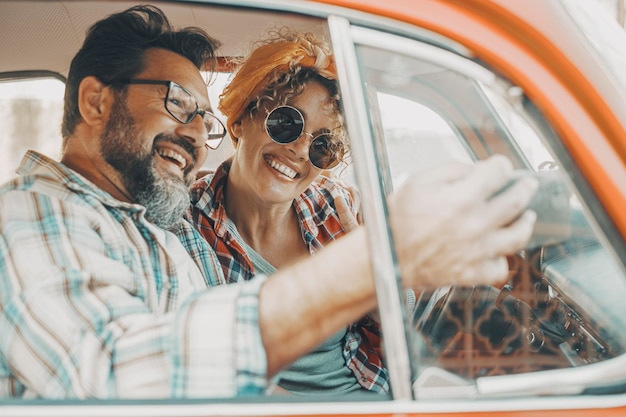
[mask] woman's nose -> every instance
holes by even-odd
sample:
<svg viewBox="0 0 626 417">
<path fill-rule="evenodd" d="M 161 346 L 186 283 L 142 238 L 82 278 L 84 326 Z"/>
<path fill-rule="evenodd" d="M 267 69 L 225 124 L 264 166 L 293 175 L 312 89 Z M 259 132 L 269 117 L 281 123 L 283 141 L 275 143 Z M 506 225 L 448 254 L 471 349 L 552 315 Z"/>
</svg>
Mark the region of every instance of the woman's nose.
<svg viewBox="0 0 626 417">
<path fill-rule="evenodd" d="M 287 144 L 293 152 L 301 158 L 308 158 L 308 151 L 311 142 L 314 136 L 311 133 L 303 132 L 297 139 L 292 142 Z"/>
</svg>

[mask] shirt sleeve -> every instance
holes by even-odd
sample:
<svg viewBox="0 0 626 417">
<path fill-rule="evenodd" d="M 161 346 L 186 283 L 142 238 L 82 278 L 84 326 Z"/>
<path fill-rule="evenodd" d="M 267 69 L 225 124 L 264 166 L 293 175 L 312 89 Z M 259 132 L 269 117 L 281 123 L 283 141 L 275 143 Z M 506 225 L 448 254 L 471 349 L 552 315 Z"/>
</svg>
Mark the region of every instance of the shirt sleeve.
<svg viewBox="0 0 626 417">
<path fill-rule="evenodd" d="M 197 267 L 176 239 L 160 239 L 139 212 L 129 213 L 77 198 L 72 193 L 56 198 L 32 192 L 17 191 L 3 194 L 0 201 L 0 397 L 49 398 L 123 398 L 230 397 L 261 392 L 265 389 L 266 360 L 258 326 L 257 306 L 258 294 L 263 278 L 240 285 L 207 289 Z"/>
<path fill-rule="evenodd" d="M 189 301 L 177 316 L 174 328 L 172 357 L 174 362 L 173 391 L 175 397 L 226 397 L 260 395 L 264 393 L 266 386 L 267 361 L 264 350 L 254 347 L 263 345 L 258 327 L 258 292 L 266 277 L 259 276 L 248 282 L 223 286 L 201 294 Z M 207 329 L 206 322 L 212 322 L 211 328 Z"/>
</svg>

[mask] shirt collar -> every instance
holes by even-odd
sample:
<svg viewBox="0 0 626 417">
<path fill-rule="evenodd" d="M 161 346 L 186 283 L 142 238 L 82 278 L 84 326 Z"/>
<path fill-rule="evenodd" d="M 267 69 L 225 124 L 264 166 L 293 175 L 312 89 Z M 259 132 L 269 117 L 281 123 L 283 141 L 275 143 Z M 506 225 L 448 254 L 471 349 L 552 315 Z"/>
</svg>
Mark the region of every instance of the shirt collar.
<svg viewBox="0 0 626 417">
<path fill-rule="evenodd" d="M 66 166 L 60 162 L 54 160 L 36 151 L 28 150 L 24 156 L 19 166 L 16 171 L 20 176 L 27 176 L 31 175 L 42 176 L 48 176 L 53 178 L 75 192 L 80 194 L 91 195 L 107 206 L 115 207 L 135 212 L 145 211 L 144 207 L 138 204 L 128 203 L 117 200 L 108 193 L 75 171 Z"/>
</svg>

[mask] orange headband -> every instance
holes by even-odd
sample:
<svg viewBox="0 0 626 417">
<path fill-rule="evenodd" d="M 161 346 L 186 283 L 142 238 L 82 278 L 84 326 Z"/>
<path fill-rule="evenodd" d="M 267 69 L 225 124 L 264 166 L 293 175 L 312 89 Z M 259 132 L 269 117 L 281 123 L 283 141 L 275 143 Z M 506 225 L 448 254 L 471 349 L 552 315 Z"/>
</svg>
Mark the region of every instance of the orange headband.
<svg viewBox="0 0 626 417">
<path fill-rule="evenodd" d="M 303 67 L 316 69 L 321 76 L 332 80 L 336 79 L 336 69 L 333 56 L 317 46 L 308 49 L 301 43 L 281 41 L 263 45 L 254 50 L 237 71 L 235 75 L 220 97 L 219 109 L 227 118 L 226 126 L 233 139 L 232 125 L 240 119 L 250 102 L 256 99 L 258 94 L 266 87 L 268 77 L 277 70 L 286 72 L 292 66 L 299 65 Z"/>
</svg>

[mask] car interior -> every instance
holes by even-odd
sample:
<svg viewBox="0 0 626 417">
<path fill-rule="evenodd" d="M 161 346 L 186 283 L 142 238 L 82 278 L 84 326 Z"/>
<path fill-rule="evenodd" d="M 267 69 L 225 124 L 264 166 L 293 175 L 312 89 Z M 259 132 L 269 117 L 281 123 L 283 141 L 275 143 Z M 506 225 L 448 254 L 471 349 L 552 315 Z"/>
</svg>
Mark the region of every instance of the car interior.
<svg viewBox="0 0 626 417">
<path fill-rule="evenodd" d="M 0 140 L 11 153 L 4 156 L 0 177 L 3 181 L 11 178 L 25 150 L 32 147 L 45 151 L 54 156 L 59 154 L 61 141 L 59 125 L 62 108 L 63 85 L 72 56 L 77 52 L 89 26 L 106 15 L 131 7 L 138 3 L 127 1 L 38 1 L 28 2 L 3 0 L 0 4 L 0 34 L 3 40 L 0 44 L 0 93 L 14 108 L 5 110 L 20 114 L 6 122 L 16 126 L 14 130 L 0 133 Z M 254 42 L 271 30 L 278 29 L 283 25 L 326 36 L 326 30 L 322 20 L 313 17 L 259 10 L 244 10 L 234 7 L 205 7 L 188 3 L 150 2 L 163 9 L 174 25 L 179 27 L 194 26 L 201 27 L 222 43 L 218 52 L 221 72 L 206 78 L 210 82 L 209 93 L 216 116 L 221 117 L 217 108 L 218 96 L 232 69 L 230 62 L 246 53 Z M 218 164 L 229 156 L 233 148 L 227 137 L 216 151 L 211 152 L 205 166 L 207 170 L 214 169 Z M 32 114 L 34 106 L 41 106 L 42 115 Z M 19 109 L 19 104 L 32 109 Z M 49 94 L 40 94 L 43 89 Z M 4 113 L 7 119 L 11 115 Z"/>
<path fill-rule="evenodd" d="M 354 47 L 367 93 L 367 103 L 378 160 L 374 168 L 386 193 L 390 193 L 417 169 L 424 169 L 452 159 L 471 163 L 497 153 L 508 156 L 522 175 L 538 175 L 541 189 L 532 205 L 539 217 L 534 240 L 527 249 L 509 257 L 510 279 L 500 287 L 443 287 L 419 293 L 414 307 L 406 312 L 406 324 L 416 338 L 411 349 L 415 397 L 429 397 L 431 385 L 440 390 L 435 395 L 459 396 L 458 386 L 470 385 L 482 378 L 582 367 L 620 357 L 626 350 L 626 284 L 624 267 L 612 246 L 620 241 L 602 207 L 539 110 L 527 98 L 509 95 L 515 86 L 470 58 L 459 45 L 427 36 L 400 41 L 403 32 L 394 33 L 388 28 L 375 33 L 378 45 L 372 46 L 363 41 Z M 60 122 L 63 104 L 63 86 L 72 56 L 76 53 L 89 26 L 102 17 L 137 4 L 129 1 L 30 1 L 0 0 L 0 126 L 0 143 L 2 147 L 0 181 L 11 180 L 25 150 L 33 148 L 58 158 L 61 148 Z M 206 78 L 215 114 L 221 88 L 228 82 L 232 60 L 244 55 L 260 36 L 283 25 L 331 38 L 327 20 L 317 12 L 301 13 L 268 10 L 262 8 L 180 2 L 150 2 L 162 8 L 176 26 L 199 26 L 220 41 L 220 73 Z M 228 137 L 209 157 L 204 168 L 211 171 L 233 151 Z M 338 166 L 332 174 L 359 187 L 359 176 L 352 164 Z M 418 42 L 423 49 L 403 47 L 404 42 Z M 355 13 L 354 20 L 367 26 L 367 19 Z M 446 377 L 424 371 L 433 368 L 444 371 Z M 421 124 L 414 122 L 417 114 L 425 115 Z M 522 388 L 512 395 L 524 395 Z M 615 391 L 626 391 L 622 384 Z M 390 399 L 384 396 L 367 400 Z"/>
</svg>

